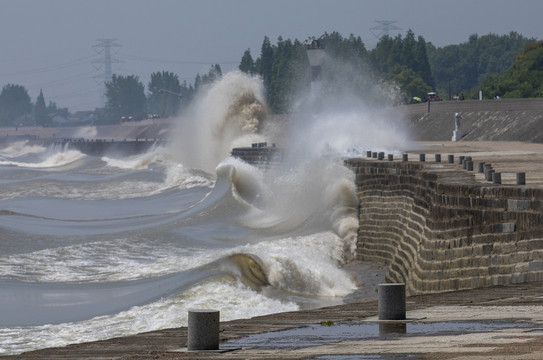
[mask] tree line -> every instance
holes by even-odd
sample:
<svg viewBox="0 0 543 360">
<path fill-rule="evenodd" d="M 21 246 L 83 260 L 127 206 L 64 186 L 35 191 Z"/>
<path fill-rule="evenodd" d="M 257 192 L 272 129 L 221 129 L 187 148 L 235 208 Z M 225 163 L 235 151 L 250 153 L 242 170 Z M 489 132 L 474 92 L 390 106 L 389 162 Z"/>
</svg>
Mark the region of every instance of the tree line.
<svg viewBox="0 0 543 360">
<path fill-rule="evenodd" d="M 479 89 L 483 89 L 486 97 L 542 97 L 543 50 L 540 42 L 526 38 L 515 32 L 500 36 L 492 33 L 484 36 L 472 35 L 465 43 L 438 48 L 410 30 L 403 35 L 381 37 L 374 49 L 368 50 L 360 38 L 353 35 L 345 37 L 336 32 L 322 35 L 326 56 L 322 66 L 321 78 L 324 94 L 322 101 L 327 102 L 326 92 L 333 94 L 349 94 L 348 98 L 362 98 L 371 103 L 404 103 L 414 97 L 422 97 L 430 91 L 438 92 L 442 99 L 450 99 L 453 94 L 465 94 L 466 98 L 475 98 Z M 111 80 L 105 84 L 106 104 L 97 121 L 103 123 L 117 123 L 125 119 L 139 120 L 150 115 L 161 117 L 174 116 L 189 104 L 200 87 L 222 77 L 222 70 L 218 64 L 210 67 L 208 74 L 197 75 L 193 84 L 181 83 L 177 75 L 167 71 L 153 72 L 146 88 L 136 75 L 113 75 Z M 255 59 L 248 48 L 241 57 L 239 70 L 248 74 L 261 76 L 263 82 L 269 107 L 274 113 L 284 113 L 293 110 L 296 105 L 294 101 L 309 90 L 311 85 L 311 72 L 304 42 L 279 37 L 274 45 L 268 37 L 264 37 L 259 56 Z M 53 101 L 46 105 L 42 91 L 33 104 L 24 86 L 7 83 L 0 93 L 0 126 L 10 126 L 21 123 L 47 126 L 52 125 L 51 114 L 69 117 L 68 109 L 59 107 Z M 383 99 L 383 93 L 376 88 L 389 88 L 391 96 Z"/>
</svg>

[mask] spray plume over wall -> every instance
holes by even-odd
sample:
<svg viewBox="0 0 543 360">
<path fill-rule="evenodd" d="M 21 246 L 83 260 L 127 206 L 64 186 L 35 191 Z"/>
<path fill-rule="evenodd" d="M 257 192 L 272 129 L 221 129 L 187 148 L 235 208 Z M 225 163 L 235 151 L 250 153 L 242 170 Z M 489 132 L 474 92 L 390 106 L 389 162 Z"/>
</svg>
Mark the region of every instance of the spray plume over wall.
<svg viewBox="0 0 543 360">
<path fill-rule="evenodd" d="M 213 172 L 216 166 L 229 155 L 232 148 L 242 146 L 250 146 L 251 143 L 265 141 L 259 132 L 267 112 L 265 104 L 263 84 L 259 78 L 246 75 L 238 71 L 225 74 L 222 78 L 200 90 L 187 113 L 182 116 L 178 126 L 174 131 L 172 144 L 174 156 L 185 166 Z"/>
<path fill-rule="evenodd" d="M 396 152 L 409 146 L 410 137 L 402 115 L 391 105 L 397 102 L 399 94 L 395 86 L 377 79 L 371 72 L 369 67 L 347 63 L 325 56 L 321 79 L 313 82 L 308 92 L 299 94 L 292 111 L 288 143 L 305 149 L 305 152 L 315 152 L 319 154 L 338 154 L 344 156 L 357 156 L 367 149 Z M 300 154 L 298 149 L 293 153 Z"/>
</svg>

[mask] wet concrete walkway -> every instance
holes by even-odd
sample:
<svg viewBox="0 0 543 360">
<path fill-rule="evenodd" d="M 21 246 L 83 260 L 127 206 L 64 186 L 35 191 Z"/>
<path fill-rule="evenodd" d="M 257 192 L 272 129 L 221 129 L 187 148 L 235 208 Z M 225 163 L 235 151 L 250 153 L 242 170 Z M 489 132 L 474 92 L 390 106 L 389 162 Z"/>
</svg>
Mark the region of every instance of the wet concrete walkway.
<svg viewBox="0 0 543 360">
<path fill-rule="evenodd" d="M 238 350 L 224 353 L 191 353 L 184 351 L 187 341 L 187 328 L 179 328 L 157 331 L 103 341 L 73 345 L 61 348 L 46 349 L 15 356 L 1 357 L 8 359 L 338 359 L 540 359 L 543 352 L 543 283 L 530 283 L 509 286 L 417 296 L 407 298 L 407 319 L 416 319 L 420 329 L 411 331 L 409 323 L 405 334 L 368 334 L 361 326 L 379 326 L 373 322 L 377 313 L 377 301 L 361 302 L 312 310 L 284 313 L 220 323 L 220 349 L 242 347 Z M 292 342 L 274 343 L 273 339 L 281 333 L 263 334 L 302 327 L 311 325 L 319 331 L 312 332 L 310 327 L 297 332 L 303 337 L 291 336 Z M 339 329 L 346 326 L 359 327 L 360 339 L 342 336 Z M 249 344 L 251 334 L 262 334 L 255 339 L 260 339 Z M 332 325 L 319 328 L 322 321 L 332 321 Z M 325 331 L 330 331 L 325 340 L 320 339 Z"/>
</svg>

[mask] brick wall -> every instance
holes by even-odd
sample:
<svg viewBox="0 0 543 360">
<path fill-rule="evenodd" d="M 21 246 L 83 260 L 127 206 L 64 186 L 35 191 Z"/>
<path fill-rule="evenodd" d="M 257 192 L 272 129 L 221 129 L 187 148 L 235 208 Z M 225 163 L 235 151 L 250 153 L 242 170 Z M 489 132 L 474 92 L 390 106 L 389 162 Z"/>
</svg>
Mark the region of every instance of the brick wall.
<svg viewBox="0 0 543 360">
<path fill-rule="evenodd" d="M 472 175 L 454 169 L 435 171 L 430 164 L 391 162 L 378 162 L 359 159 L 350 159 L 345 162 L 356 174 L 360 207 L 360 222 L 357 251 L 358 258 L 388 265 L 387 280 L 393 282 L 405 282 L 408 294 L 419 294 L 543 280 L 543 191 L 522 186 L 482 185 L 475 182 Z"/>
</svg>

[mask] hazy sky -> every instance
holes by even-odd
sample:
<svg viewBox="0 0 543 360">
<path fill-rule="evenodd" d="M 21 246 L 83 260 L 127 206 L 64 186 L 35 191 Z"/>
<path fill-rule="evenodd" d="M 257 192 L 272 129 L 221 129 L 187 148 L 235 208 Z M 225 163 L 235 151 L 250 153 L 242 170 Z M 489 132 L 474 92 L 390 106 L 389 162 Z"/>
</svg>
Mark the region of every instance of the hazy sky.
<svg viewBox="0 0 543 360">
<path fill-rule="evenodd" d="M 245 50 L 249 48 L 255 60 L 260 54 L 260 47 L 265 35 L 275 44 L 277 38 L 305 40 L 309 36 L 319 36 L 326 32 L 337 31 L 346 38 L 351 34 L 361 37 L 367 48 L 374 48 L 380 31 L 371 28 L 379 25 L 376 21 L 389 20 L 403 30 L 391 31 L 390 35 L 405 34 L 409 28 L 438 47 L 465 42 L 471 34 L 485 35 L 491 33 L 502 35 L 515 31 L 527 37 L 543 38 L 541 19 L 543 12 L 543 1 L 539 0 L 337 0 L 63 0 L 0 0 L 0 86 L 16 84 L 25 86 L 34 103 L 42 88 L 46 102 L 52 101 L 73 111 L 89 110 L 102 105 L 104 66 L 104 54 L 98 39 L 116 39 L 115 44 L 121 45 L 112 49 L 112 72 L 121 75 L 137 75 L 146 87 L 152 72 L 169 70 L 191 85 L 197 73 L 206 74 L 211 64 L 219 63 L 224 72 L 236 68 Z"/>
</svg>

